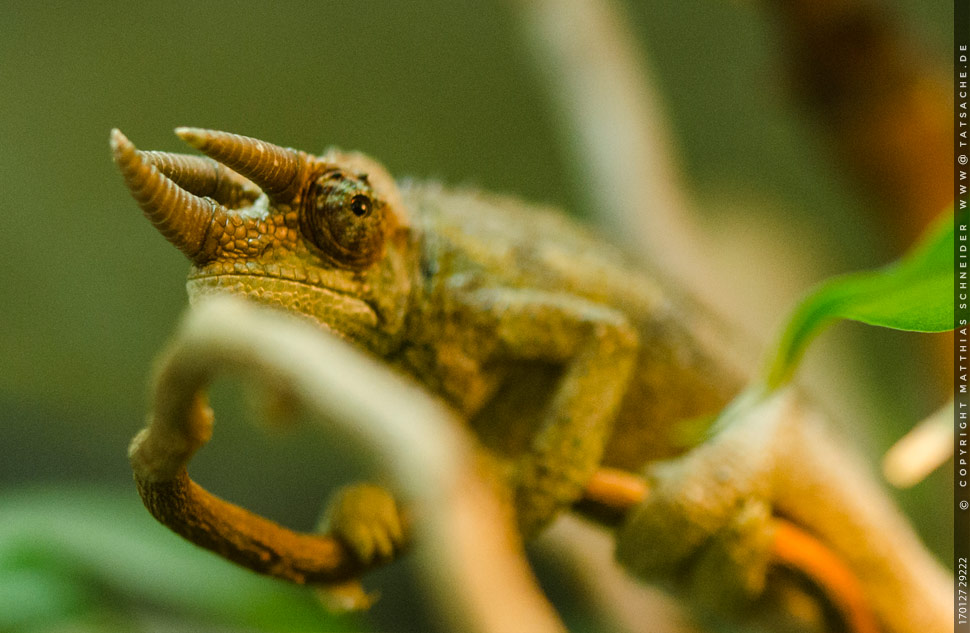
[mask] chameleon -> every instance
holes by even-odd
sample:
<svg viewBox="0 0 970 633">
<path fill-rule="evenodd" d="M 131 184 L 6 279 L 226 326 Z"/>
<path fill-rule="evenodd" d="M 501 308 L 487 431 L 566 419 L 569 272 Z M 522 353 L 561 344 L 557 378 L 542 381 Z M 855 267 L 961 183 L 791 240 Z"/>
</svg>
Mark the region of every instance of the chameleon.
<svg viewBox="0 0 970 633">
<path fill-rule="evenodd" d="M 898 633 L 945 629 L 947 573 L 931 557 L 897 509 L 791 393 L 778 394 L 745 419 L 719 423 L 699 439 L 696 427 L 720 412 L 744 387 L 746 375 L 738 338 L 672 285 L 554 209 L 470 189 L 453 190 L 433 182 L 395 180 L 380 163 L 362 154 L 331 149 L 319 156 L 244 136 L 199 128 L 176 128 L 177 135 L 206 156 L 138 150 L 118 129 L 111 132 L 112 154 L 132 196 L 157 230 L 192 262 L 186 285 L 191 302 L 217 294 L 235 295 L 294 314 L 352 344 L 435 395 L 477 436 L 484 459 L 498 476 L 524 539 L 535 535 L 566 509 L 581 509 L 586 487 L 602 468 L 648 473 L 649 495 L 616 526 L 616 560 L 640 579 L 682 582 L 702 612 L 742 610 L 765 589 L 773 513 L 791 519 L 825 539 L 859 574 L 886 630 Z M 339 489 L 329 503 L 324 527 L 362 561 L 393 559 L 405 543 L 405 514 L 390 491 L 368 482 Z M 694 427 L 695 443 L 685 442 L 684 428 Z"/>
<path fill-rule="evenodd" d="M 436 183 L 394 180 L 383 166 L 363 154 L 332 149 L 319 156 L 235 134 L 196 128 L 177 128 L 176 134 L 208 157 L 138 150 L 119 130 L 112 133 L 113 156 L 133 196 L 153 225 L 192 262 L 186 288 L 191 299 L 227 292 L 291 312 L 348 341 L 426 387 L 468 423 L 508 486 L 521 534 L 531 536 L 580 498 L 587 481 L 601 465 L 636 472 L 648 462 L 683 452 L 676 422 L 716 414 L 742 386 L 744 373 L 723 352 L 720 336 L 651 274 L 557 210 L 475 190 L 452 190 Z M 331 528 L 363 558 L 392 555 L 401 533 L 394 504 L 383 489 L 365 485 L 346 488 L 331 504 Z"/>
</svg>

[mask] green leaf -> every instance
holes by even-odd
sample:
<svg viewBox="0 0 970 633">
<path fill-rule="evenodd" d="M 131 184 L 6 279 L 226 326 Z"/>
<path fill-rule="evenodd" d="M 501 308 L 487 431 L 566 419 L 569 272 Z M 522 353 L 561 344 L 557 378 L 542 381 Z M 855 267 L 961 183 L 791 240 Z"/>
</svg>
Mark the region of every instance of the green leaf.
<svg viewBox="0 0 970 633">
<path fill-rule="evenodd" d="M 789 380 L 809 343 L 829 324 L 841 318 L 899 330 L 923 332 L 940 332 L 954 329 L 953 290 L 954 216 L 948 211 L 934 224 L 903 259 L 882 269 L 845 275 L 828 280 L 815 289 L 797 306 L 777 342 L 774 354 L 766 365 L 763 380 L 768 389 L 777 388 Z"/>
</svg>

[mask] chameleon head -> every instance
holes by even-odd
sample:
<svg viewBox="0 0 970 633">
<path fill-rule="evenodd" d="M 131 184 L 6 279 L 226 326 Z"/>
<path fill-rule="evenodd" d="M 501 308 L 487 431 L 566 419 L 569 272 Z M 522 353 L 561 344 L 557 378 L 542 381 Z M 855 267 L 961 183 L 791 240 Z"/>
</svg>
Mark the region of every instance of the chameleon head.
<svg viewBox="0 0 970 633">
<path fill-rule="evenodd" d="M 233 293 L 300 314 L 332 331 L 380 351 L 393 343 L 401 332 L 409 298 L 415 251 L 408 216 L 395 182 L 381 165 L 361 154 L 330 151 L 320 157 L 240 135 L 195 128 L 177 128 L 176 134 L 209 157 L 140 151 L 118 130 L 111 131 L 113 156 L 135 200 L 155 227 L 193 263 L 188 284 L 190 300 L 213 293 Z"/>
</svg>

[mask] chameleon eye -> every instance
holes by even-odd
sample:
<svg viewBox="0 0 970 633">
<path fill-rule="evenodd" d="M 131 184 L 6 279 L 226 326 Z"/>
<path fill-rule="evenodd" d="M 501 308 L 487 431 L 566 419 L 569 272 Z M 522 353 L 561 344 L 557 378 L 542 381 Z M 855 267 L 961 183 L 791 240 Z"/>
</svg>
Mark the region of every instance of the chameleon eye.
<svg viewBox="0 0 970 633">
<path fill-rule="evenodd" d="M 353 196 L 350 202 L 351 211 L 358 217 L 365 217 L 371 213 L 373 204 L 370 198 L 367 195 L 361 194 Z"/>
<path fill-rule="evenodd" d="M 371 195 L 371 190 L 367 183 L 339 172 L 329 172 L 319 177 L 310 188 L 301 218 L 301 230 L 318 252 L 337 267 L 358 269 L 364 268 L 380 259 L 384 252 L 385 223 L 382 203 Z"/>
</svg>

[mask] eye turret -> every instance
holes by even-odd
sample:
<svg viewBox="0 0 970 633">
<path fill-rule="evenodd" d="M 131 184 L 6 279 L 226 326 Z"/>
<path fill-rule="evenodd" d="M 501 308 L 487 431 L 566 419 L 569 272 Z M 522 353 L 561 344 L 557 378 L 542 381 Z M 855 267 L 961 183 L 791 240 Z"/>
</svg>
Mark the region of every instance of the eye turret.
<svg viewBox="0 0 970 633">
<path fill-rule="evenodd" d="M 375 194 L 364 175 L 351 176 L 339 170 L 333 170 L 320 175 L 310 187 L 301 217 L 301 231 L 319 253 L 336 266 L 344 268 L 362 269 L 379 260 L 384 255 L 385 233 L 384 203 Z"/>
</svg>

